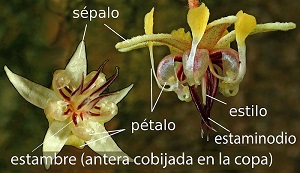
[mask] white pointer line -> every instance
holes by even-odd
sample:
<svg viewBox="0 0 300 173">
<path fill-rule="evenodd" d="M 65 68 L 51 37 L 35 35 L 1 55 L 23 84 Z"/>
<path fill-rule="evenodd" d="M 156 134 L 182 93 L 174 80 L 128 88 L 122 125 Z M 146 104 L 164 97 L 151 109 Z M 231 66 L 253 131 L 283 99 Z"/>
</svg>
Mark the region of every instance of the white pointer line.
<svg viewBox="0 0 300 173">
<path fill-rule="evenodd" d="M 119 130 L 113 133 L 106 136 L 100 138 L 93 141 L 87 142 L 84 144 L 79 147 L 81 147 L 85 146 L 98 141 L 105 138 L 112 136 L 119 133 L 123 131 L 125 131 L 125 129 L 120 129 L 122 130 Z"/>
<path fill-rule="evenodd" d="M 121 132 L 125 130 L 126 129 L 122 129 L 118 130 L 106 131 L 109 133 L 117 132 Z M 88 134 L 90 135 L 94 135 L 106 133 L 107 132 L 97 132 L 99 133 Z"/>
<path fill-rule="evenodd" d="M 150 100 L 150 110 L 152 113 L 153 103 L 153 93 L 152 80 L 152 68 L 150 68 L 150 95 L 151 93 Z"/>
<path fill-rule="evenodd" d="M 82 39 L 82 41 L 84 41 L 86 33 L 87 28 L 87 24 L 86 23 L 85 27 Z M 81 55 L 83 44 L 81 44 L 80 51 L 79 50 L 79 55 L 77 56 L 81 56 Z"/>
<path fill-rule="evenodd" d="M 49 138 L 48 137 L 48 141 L 50 139 L 57 134 L 71 123 L 73 122 L 71 120 L 69 123 L 64 126 L 64 127 L 59 130 Z M 33 152 L 37 149 L 44 144 L 45 141 L 42 143 L 34 149 L 31 151 Z"/>
<path fill-rule="evenodd" d="M 209 95 L 206 95 L 206 96 L 215 100 L 226 105 L 227 105 L 227 103 L 213 97 Z"/>
<path fill-rule="evenodd" d="M 162 93 L 166 85 L 166 82 L 165 82 L 161 90 L 155 103 L 151 111 L 152 113 L 154 111 L 154 107 L 155 108 Z"/>
<path fill-rule="evenodd" d="M 105 26 L 117 35 L 122 39 L 125 41 L 127 40 L 119 34 L 114 30 L 111 28 L 106 24 L 104 24 Z"/>
<path fill-rule="evenodd" d="M 87 28 L 87 24 L 86 23 L 85 27 L 82 39 L 84 41 Z"/>
<path fill-rule="evenodd" d="M 151 94 L 150 98 L 151 106 L 150 104 L 151 110 L 150 108 L 151 112 L 153 112 L 155 108 L 162 93 L 166 85 L 166 81 L 164 84 L 158 96 L 158 98 L 157 98 L 155 103 L 153 107 L 153 79 L 152 74 L 153 76 L 152 72 L 152 68 L 150 68 L 150 94 Z"/>
<path fill-rule="evenodd" d="M 221 127 L 225 130 L 230 133 L 230 131 L 226 128 L 215 121 L 208 117 L 208 119 L 216 124 Z"/>
</svg>

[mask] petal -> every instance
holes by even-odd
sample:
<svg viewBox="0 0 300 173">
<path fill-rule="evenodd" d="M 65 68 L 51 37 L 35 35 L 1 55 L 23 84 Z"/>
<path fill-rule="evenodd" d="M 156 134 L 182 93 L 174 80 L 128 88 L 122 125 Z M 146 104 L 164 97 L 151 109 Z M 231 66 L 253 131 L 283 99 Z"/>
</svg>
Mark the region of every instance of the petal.
<svg viewBox="0 0 300 173">
<path fill-rule="evenodd" d="M 187 20 L 192 32 L 192 35 L 193 37 L 191 50 L 187 60 L 187 68 L 188 68 L 192 71 L 193 71 L 193 67 L 192 65 L 194 61 L 195 56 L 197 47 L 205 31 L 209 17 L 209 10 L 205 5 L 203 2 L 199 7 L 195 8 L 189 10 L 187 17 Z"/>
<path fill-rule="evenodd" d="M 239 11 L 237 14 L 238 20 L 235 24 L 236 35 L 236 39 L 238 44 L 244 44 L 244 42 L 246 38 L 256 26 L 256 20 L 254 16 L 244 13 L 242 12 L 244 11 Z"/>
<path fill-rule="evenodd" d="M 55 153 L 58 154 L 61 150 L 65 144 L 69 137 L 71 133 L 70 129 L 67 127 L 68 123 L 67 121 L 62 121 L 64 122 L 58 121 L 54 121 L 49 127 L 49 128 L 45 136 L 43 144 L 43 155 L 47 157 L 49 157 L 49 156 L 53 158 Z M 47 159 L 47 164 L 44 158 L 45 167 L 47 170 L 51 166 L 49 162 L 49 159 Z"/>
<path fill-rule="evenodd" d="M 126 52 L 135 49 L 143 48 L 144 47 L 148 47 L 148 42 L 151 41 L 152 41 L 154 46 L 158 46 L 165 45 L 170 47 L 178 51 L 179 52 L 183 52 L 191 48 L 191 43 L 188 41 L 179 37 L 171 35 L 172 34 L 150 34 L 148 35 L 144 35 L 135 37 L 131 39 L 118 43 L 117 43 L 115 47 L 121 52 Z"/>
<path fill-rule="evenodd" d="M 238 93 L 239 89 L 239 84 L 233 84 L 227 83 L 223 81 L 220 80 L 219 85 L 219 90 L 223 95 L 227 97 L 234 96 Z"/>
<path fill-rule="evenodd" d="M 145 15 L 144 21 L 144 25 L 145 33 L 148 34 L 153 34 L 153 18 L 154 8 L 152 8 L 150 12 Z"/>
<path fill-rule="evenodd" d="M 155 78 L 156 76 L 158 82 L 162 85 L 166 84 L 167 88 L 164 88 L 165 91 L 173 91 L 176 89 L 177 89 L 179 81 L 176 75 L 176 66 L 174 61 L 174 57 L 176 57 L 172 55 L 168 55 L 161 60 L 157 68 L 157 77 L 155 74 Z"/>
<path fill-rule="evenodd" d="M 4 69 L 10 81 L 17 90 L 22 97 L 29 102 L 34 105 L 40 108 L 44 109 L 49 101 L 53 99 L 58 99 L 54 91 L 35 83 L 25 78 L 13 73 L 6 65 Z"/>
<path fill-rule="evenodd" d="M 238 75 L 236 79 L 230 84 L 234 85 L 239 84 L 243 79 L 246 72 L 246 49 L 245 40 L 247 36 L 251 33 L 256 26 L 256 21 L 255 17 L 247 14 L 242 11 L 240 11 L 237 13 L 238 21 L 235 23 L 236 39 L 238 45 L 238 49 L 240 65 Z"/>
<path fill-rule="evenodd" d="M 75 52 L 67 65 L 65 69 L 68 73 L 72 75 L 71 78 L 73 83 L 78 87 L 81 81 L 82 75 L 83 73 L 85 77 L 86 76 L 87 66 L 86 54 L 85 47 L 85 42 L 83 41 L 81 41 L 78 46 Z"/>
<path fill-rule="evenodd" d="M 196 85 L 200 85 L 201 79 L 204 74 L 205 74 L 208 67 L 209 59 L 209 53 L 207 49 L 198 49 L 194 57 L 194 61 L 189 61 L 190 58 L 188 57 L 189 53 L 190 52 L 185 52 L 182 57 L 184 73 L 188 82 L 189 86 Z"/>
<path fill-rule="evenodd" d="M 191 29 L 193 37 L 193 40 L 197 40 L 196 43 L 198 40 L 200 41 L 205 31 L 209 17 L 209 10 L 205 5 L 203 2 L 202 5 L 196 8 L 190 9 L 187 16 L 187 21 Z"/>
<path fill-rule="evenodd" d="M 89 116 L 89 120 L 96 122 L 102 123 L 103 124 L 109 121 L 118 113 L 118 109 L 117 105 L 113 102 L 103 101 L 101 100 L 95 105 L 101 109 L 94 109 L 90 110 L 90 113 L 95 113 L 99 115 L 100 116 Z"/>
<path fill-rule="evenodd" d="M 113 93 L 110 93 L 110 95 L 101 99 L 101 101 L 112 102 L 116 104 L 120 102 L 128 93 L 131 89 L 132 89 L 133 85 L 132 83 L 131 85 L 121 90 L 117 91 Z"/>
<path fill-rule="evenodd" d="M 145 33 L 146 35 L 151 34 L 153 34 L 153 18 L 154 8 L 152 8 L 152 10 L 148 13 L 145 15 L 144 21 L 144 25 Z M 152 72 L 155 76 L 154 58 L 153 55 L 153 42 L 151 41 L 148 42 L 148 47 L 150 56 L 150 60 Z M 157 82 L 159 85 L 158 81 Z"/>
<path fill-rule="evenodd" d="M 105 154 L 109 156 L 121 156 L 126 157 L 129 159 L 131 158 L 121 150 L 111 137 L 106 130 L 104 126 L 97 122 L 89 121 L 90 125 L 94 130 L 96 134 L 93 136 L 91 140 L 86 142 L 91 149 L 101 155 Z"/>
<path fill-rule="evenodd" d="M 71 134 L 68 139 L 65 145 L 70 145 L 75 147 L 79 149 L 85 148 L 84 147 L 84 141 L 81 139 L 72 134 Z"/>
<path fill-rule="evenodd" d="M 216 43 L 221 39 L 227 31 L 227 28 L 232 24 L 238 20 L 239 19 L 235 16 L 228 16 L 214 21 L 208 24 L 206 28 L 206 30 L 198 46 L 198 48 L 206 49 L 210 50 L 215 47 Z"/>
</svg>

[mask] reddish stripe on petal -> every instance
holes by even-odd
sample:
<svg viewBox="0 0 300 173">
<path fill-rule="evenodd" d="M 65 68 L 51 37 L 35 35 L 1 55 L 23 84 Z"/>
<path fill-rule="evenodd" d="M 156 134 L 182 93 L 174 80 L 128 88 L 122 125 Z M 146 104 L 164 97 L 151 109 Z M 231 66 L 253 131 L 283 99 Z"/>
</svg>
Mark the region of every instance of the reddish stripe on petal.
<svg viewBox="0 0 300 173">
<path fill-rule="evenodd" d="M 88 113 L 92 116 L 100 116 L 100 113 L 94 113 L 90 112 Z"/>
<path fill-rule="evenodd" d="M 73 113 L 72 118 L 74 124 L 77 125 L 77 114 L 75 113 Z"/>
<path fill-rule="evenodd" d="M 99 75 L 103 70 L 104 66 L 108 61 L 109 60 L 105 60 L 103 64 L 101 65 L 97 71 L 97 72 L 91 80 L 87 83 L 82 91 L 82 93 L 89 89 L 90 89 L 90 87 L 94 84 L 97 79 Z"/>
<path fill-rule="evenodd" d="M 70 101 L 70 98 L 66 95 L 65 94 L 62 90 L 63 89 L 59 89 L 59 92 L 60 94 L 65 100 Z"/>
<path fill-rule="evenodd" d="M 111 86 L 111 83 L 115 80 L 118 75 L 119 71 L 119 69 L 120 68 L 116 67 L 116 73 L 105 82 L 107 83 L 105 83 L 99 88 L 90 95 L 91 98 L 93 99 L 103 92 L 110 84 Z"/>
</svg>

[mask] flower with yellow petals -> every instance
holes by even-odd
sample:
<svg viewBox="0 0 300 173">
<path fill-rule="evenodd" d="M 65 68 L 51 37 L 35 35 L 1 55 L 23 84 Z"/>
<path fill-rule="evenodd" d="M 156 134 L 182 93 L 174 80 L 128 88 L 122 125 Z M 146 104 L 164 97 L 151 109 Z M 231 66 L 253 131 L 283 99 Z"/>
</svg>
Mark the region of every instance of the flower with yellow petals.
<svg viewBox="0 0 300 173">
<path fill-rule="evenodd" d="M 245 39 L 250 35 L 258 33 L 280 30 L 285 31 L 296 28 L 296 26 L 293 22 L 284 23 L 274 22 L 276 23 L 257 24 L 255 17 L 240 11 L 234 16 L 228 16 L 208 23 L 210 13 L 204 2 L 200 5 L 195 1 L 191 0 L 187 18 L 188 25 L 190 26 L 191 32 L 185 32 L 183 28 L 177 30 L 173 30 L 170 34 L 153 34 L 153 18 L 154 8 L 145 16 L 145 35 L 135 37 L 131 39 L 116 44 L 116 48 L 123 53 L 131 50 L 145 47 L 149 47 L 150 53 L 150 61 L 157 84 L 161 89 L 164 84 L 169 87 L 162 89 L 165 91 L 174 91 L 180 100 L 188 102 L 193 100 L 201 117 L 201 133 L 203 134 L 202 124 L 204 123 L 208 129 L 213 129 L 209 121 L 210 113 L 214 100 L 207 96 L 215 96 L 218 89 L 225 96 L 232 96 L 236 95 L 239 89 L 239 83 L 243 80 L 246 70 L 246 48 Z M 156 73 L 154 66 L 153 46 L 161 46 L 163 45 L 168 46 L 170 50 L 170 54 L 163 58 L 158 65 Z M 230 43 L 236 40 L 238 46 L 237 50 L 230 48 Z M 202 96 L 202 100 L 196 90 L 200 85 Z M 229 32 L 227 28 L 234 23 L 234 30 Z"/>
</svg>

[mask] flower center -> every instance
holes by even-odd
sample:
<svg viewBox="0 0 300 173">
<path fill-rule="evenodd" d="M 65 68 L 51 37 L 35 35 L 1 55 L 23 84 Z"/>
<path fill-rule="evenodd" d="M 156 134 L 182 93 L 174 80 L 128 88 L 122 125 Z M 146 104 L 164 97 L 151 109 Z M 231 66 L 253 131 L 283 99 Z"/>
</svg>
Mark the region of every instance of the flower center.
<svg viewBox="0 0 300 173">
<path fill-rule="evenodd" d="M 116 78 L 118 74 L 118 67 L 116 73 L 106 81 L 105 76 L 102 71 L 106 62 L 101 65 L 97 71 L 92 72 L 86 76 L 82 75 L 82 79 L 78 87 L 70 80 L 70 75 L 64 70 L 59 70 L 55 72 L 53 80 L 53 87 L 55 92 L 63 99 L 58 101 L 51 100 L 45 110 L 45 114 L 59 121 L 65 120 L 69 117 L 71 117 L 74 125 L 77 125 L 80 120 L 82 121 L 86 119 L 91 116 L 107 116 L 113 114 L 115 115 L 117 108 L 115 103 L 100 100 L 110 95 L 109 93 L 102 94 L 108 87 Z"/>
<path fill-rule="evenodd" d="M 157 71 L 157 78 L 161 85 L 165 83 L 170 87 L 167 89 L 175 91 L 180 99 L 186 101 L 191 101 L 188 99 L 192 99 L 201 117 L 201 130 L 203 125 L 207 126 L 207 130 L 211 129 L 214 130 L 211 126 L 209 121 L 210 113 L 213 103 L 212 97 L 215 97 L 219 84 L 220 79 L 220 84 L 221 92 L 226 90 L 226 92 L 235 92 L 235 87 L 228 86 L 227 82 L 235 80 L 239 71 L 239 57 L 237 52 L 230 48 L 224 48 L 222 49 L 215 49 L 210 51 L 206 49 L 197 49 L 194 57 L 194 61 L 189 61 L 189 57 L 190 51 L 186 51 L 181 55 L 168 55 L 159 63 Z M 197 89 L 197 86 L 201 86 L 202 101 Z M 207 95 L 212 96 L 207 98 Z"/>
</svg>

